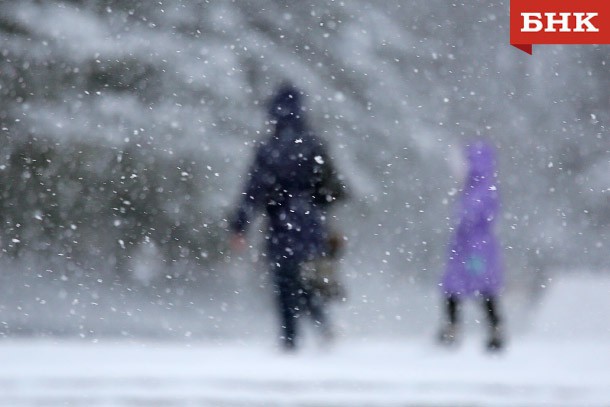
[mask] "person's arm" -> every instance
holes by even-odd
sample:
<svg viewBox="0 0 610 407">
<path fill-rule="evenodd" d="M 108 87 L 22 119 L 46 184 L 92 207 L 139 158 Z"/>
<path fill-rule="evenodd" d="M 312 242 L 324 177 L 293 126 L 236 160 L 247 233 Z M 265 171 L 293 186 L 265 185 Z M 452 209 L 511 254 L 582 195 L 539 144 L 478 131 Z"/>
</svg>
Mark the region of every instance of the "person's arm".
<svg viewBox="0 0 610 407">
<path fill-rule="evenodd" d="M 493 190 L 487 190 L 482 193 L 477 193 L 465 199 L 463 202 L 462 212 L 460 222 L 461 227 L 470 228 L 482 222 L 491 222 L 497 214 L 499 201 L 497 191 Z"/>
<path fill-rule="evenodd" d="M 264 168 L 260 148 L 256 154 L 254 161 L 248 172 L 248 178 L 236 211 L 230 223 L 229 227 L 233 235 L 231 239 L 231 246 L 236 249 L 245 247 L 245 235 L 249 224 L 256 212 L 263 202 L 266 195 L 266 191 L 264 179 Z"/>
</svg>

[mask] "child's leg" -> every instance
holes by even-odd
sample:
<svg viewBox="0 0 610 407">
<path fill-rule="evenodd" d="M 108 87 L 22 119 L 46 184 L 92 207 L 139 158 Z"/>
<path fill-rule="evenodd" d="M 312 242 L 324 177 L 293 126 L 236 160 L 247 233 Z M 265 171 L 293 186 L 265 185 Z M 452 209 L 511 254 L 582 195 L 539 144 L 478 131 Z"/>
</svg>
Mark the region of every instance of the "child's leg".
<svg viewBox="0 0 610 407">
<path fill-rule="evenodd" d="M 446 298 L 446 309 L 448 320 L 449 325 L 456 325 L 458 322 L 458 313 L 459 301 L 457 297 L 451 295 Z"/>
<path fill-rule="evenodd" d="M 460 302 L 456 296 L 448 295 L 450 296 L 445 297 L 444 311 L 446 315 L 446 320 L 442 329 L 441 330 L 439 337 L 440 342 L 446 345 L 450 345 L 454 343 L 456 339 L 459 314 L 459 310 Z"/>
<path fill-rule="evenodd" d="M 485 296 L 483 299 L 484 303 L 484 307 L 490 327 L 493 329 L 498 328 L 500 324 L 500 318 L 497 309 L 497 299 L 493 296 Z"/>
<path fill-rule="evenodd" d="M 498 312 L 497 297 L 488 295 L 483 297 L 483 303 L 489 324 L 490 332 L 487 344 L 487 348 L 494 351 L 502 348 L 503 344 L 503 339 L 501 329 L 501 319 Z"/>
</svg>

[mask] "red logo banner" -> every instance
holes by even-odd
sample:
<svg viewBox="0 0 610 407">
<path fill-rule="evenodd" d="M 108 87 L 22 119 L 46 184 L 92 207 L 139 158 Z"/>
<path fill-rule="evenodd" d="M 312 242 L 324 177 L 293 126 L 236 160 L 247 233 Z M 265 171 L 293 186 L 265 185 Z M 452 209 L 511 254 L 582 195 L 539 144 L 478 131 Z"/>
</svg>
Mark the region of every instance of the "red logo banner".
<svg viewBox="0 0 610 407">
<path fill-rule="evenodd" d="M 610 0 L 510 0 L 510 44 L 532 55 L 532 44 L 610 44 Z"/>
</svg>

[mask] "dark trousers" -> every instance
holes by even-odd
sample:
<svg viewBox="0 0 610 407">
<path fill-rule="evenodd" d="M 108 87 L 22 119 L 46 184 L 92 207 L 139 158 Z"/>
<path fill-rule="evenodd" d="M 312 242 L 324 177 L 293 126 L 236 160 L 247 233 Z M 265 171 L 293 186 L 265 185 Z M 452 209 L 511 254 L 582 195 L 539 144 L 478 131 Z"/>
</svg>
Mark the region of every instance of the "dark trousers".
<svg viewBox="0 0 610 407">
<path fill-rule="evenodd" d="M 490 326 L 493 329 L 498 328 L 501 322 L 497 308 L 497 301 L 495 297 L 490 295 L 484 295 L 481 297 L 482 304 Z M 456 325 L 459 321 L 459 309 L 461 305 L 461 302 L 459 298 L 455 296 L 449 296 L 446 298 L 445 305 L 449 324 Z"/>
<path fill-rule="evenodd" d="M 298 334 L 298 320 L 306 315 L 310 316 L 313 320 L 316 326 L 322 328 L 326 327 L 326 320 L 322 298 L 318 295 L 305 289 L 300 278 L 300 263 L 289 259 L 284 258 L 278 262 L 273 264 L 273 268 L 276 299 L 279 312 L 281 331 L 281 340 L 283 345 L 287 348 L 294 348 L 296 339 Z"/>
</svg>

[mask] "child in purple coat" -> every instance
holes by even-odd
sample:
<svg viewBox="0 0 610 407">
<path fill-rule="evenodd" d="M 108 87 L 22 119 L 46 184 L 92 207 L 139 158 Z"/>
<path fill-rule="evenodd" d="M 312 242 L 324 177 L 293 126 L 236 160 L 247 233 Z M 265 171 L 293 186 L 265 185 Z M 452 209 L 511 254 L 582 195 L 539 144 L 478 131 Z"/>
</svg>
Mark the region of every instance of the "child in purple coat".
<svg viewBox="0 0 610 407">
<path fill-rule="evenodd" d="M 466 155 L 468 163 L 468 173 L 458 205 L 458 223 L 451 241 L 447 264 L 441 285 L 445 301 L 446 322 L 440 334 L 440 341 L 445 344 L 451 344 L 455 341 L 458 330 L 458 314 L 462 300 L 472 297 L 481 300 L 489 325 L 489 333 L 487 345 L 489 350 L 499 350 L 503 344 L 497 300 L 503 283 L 503 270 L 499 245 L 493 230 L 494 223 L 498 215 L 499 203 L 495 157 L 493 148 L 484 141 L 476 141 L 466 146 Z"/>
</svg>

